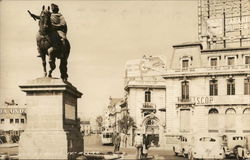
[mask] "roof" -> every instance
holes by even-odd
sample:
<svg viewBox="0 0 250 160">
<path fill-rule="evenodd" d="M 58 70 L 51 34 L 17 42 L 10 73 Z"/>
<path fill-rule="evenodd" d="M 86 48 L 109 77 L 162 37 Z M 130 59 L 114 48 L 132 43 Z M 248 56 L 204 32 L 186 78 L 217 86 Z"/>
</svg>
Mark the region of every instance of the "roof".
<svg viewBox="0 0 250 160">
<path fill-rule="evenodd" d="M 173 45 L 174 48 L 179 47 L 193 46 L 195 46 L 199 45 L 201 49 L 203 48 L 201 42 L 186 42 L 184 43 Z"/>
</svg>

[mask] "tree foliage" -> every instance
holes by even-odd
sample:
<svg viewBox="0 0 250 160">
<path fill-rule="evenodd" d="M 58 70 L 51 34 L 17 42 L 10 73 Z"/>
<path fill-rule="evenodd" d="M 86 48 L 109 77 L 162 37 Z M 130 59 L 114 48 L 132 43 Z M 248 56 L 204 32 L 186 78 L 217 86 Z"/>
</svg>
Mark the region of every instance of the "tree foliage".
<svg viewBox="0 0 250 160">
<path fill-rule="evenodd" d="M 135 122 L 133 118 L 131 116 L 127 115 L 126 115 L 122 117 L 123 118 L 118 121 L 119 128 L 120 128 L 122 133 L 128 134 L 129 129 L 134 126 L 135 126 Z"/>
<path fill-rule="evenodd" d="M 102 127 L 103 123 L 103 117 L 99 115 L 100 116 L 97 116 L 96 120 L 98 127 Z"/>
</svg>

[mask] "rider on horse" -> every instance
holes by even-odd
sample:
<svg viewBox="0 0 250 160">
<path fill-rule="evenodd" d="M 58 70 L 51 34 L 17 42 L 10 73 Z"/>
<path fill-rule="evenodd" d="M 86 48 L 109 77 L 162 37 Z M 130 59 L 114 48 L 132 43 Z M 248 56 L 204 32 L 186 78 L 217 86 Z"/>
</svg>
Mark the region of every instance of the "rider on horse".
<svg viewBox="0 0 250 160">
<path fill-rule="evenodd" d="M 60 38 L 62 43 L 65 44 L 67 29 L 67 25 L 65 20 L 62 14 L 60 13 L 59 12 L 59 7 L 55 4 L 52 3 L 51 6 L 52 12 L 50 17 L 51 25 L 51 29 L 57 31 L 58 34 Z M 56 36 L 51 36 L 53 37 L 49 37 L 52 42 L 53 48 L 54 50 L 59 49 L 60 45 L 60 41 L 59 43 L 58 40 Z M 37 37 L 36 35 L 37 44 L 39 44 L 42 37 L 40 33 L 38 31 Z M 29 12 L 31 17 L 35 19 L 40 19 L 40 16 L 38 16 Z M 41 57 L 41 54 L 38 47 L 38 57 Z"/>
</svg>

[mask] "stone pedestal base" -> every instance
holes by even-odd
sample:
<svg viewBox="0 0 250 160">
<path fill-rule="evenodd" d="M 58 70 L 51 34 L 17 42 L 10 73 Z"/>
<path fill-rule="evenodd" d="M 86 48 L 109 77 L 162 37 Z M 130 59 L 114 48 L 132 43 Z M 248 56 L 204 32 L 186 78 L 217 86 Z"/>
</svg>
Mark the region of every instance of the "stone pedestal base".
<svg viewBox="0 0 250 160">
<path fill-rule="evenodd" d="M 82 94 L 73 86 L 69 83 L 64 83 L 61 79 L 45 78 L 38 78 L 40 79 L 33 80 L 24 85 L 20 86 L 22 91 L 26 92 L 27 108 L 27 125 L 25 131 L 21 134 L 20 138 L 19 149 L 19 159 L 22 160 L 33 159 L 31 160 L 40 159 L 58 159 L 63 160 L 74 159 L 78 152 L 83 152 L 83 138 L 80 132 L 80 128 L 79 123 L 77 119 L 77 98 L 80 98 Z"/>
</svg>

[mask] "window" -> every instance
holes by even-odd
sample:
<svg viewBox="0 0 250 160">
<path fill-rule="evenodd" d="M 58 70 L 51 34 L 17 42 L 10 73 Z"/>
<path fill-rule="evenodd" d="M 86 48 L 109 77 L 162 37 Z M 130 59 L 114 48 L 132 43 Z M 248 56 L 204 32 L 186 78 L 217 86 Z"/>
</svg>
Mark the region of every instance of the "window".
<svg viewBox="0 0 250 160">
<path fill-rule="evenodd" d="M 245 64 L 248 64 L 249 66 L 250 62 L 250 56 L 245 56 Z"/>
<path fill-rule="evenodd" d="M 217 58 L 211 58 L 210 61 L 210 66 L 217 66 Z"/>
<path fill-rule="evenodd" d="M 229 131 L 235 131 L 236 129 L 236 110 L 233 108 L 228 108 L 225 113 L 226 115 L 225 120 L 225 124 L 226 132 Z"/>
<path fill-rule="evenodd" d="M 231 79 L 227 80 L 227 95 L 235 95 L 235 80 L 234 79 Z"/>
<path fill-rule="evenodd" d="M 13 119 L 10 119 L 10 120 L 11 125 L 14 121 Z"/>
<path fill-rule="evenodd" d="M 24 123 L 24 119 L 21 119 L 21 123 Z"/>
<path fill-rule="evenodd" d="M 209 110 L 208 115 L 208 131 L 211 132 L 218 132 L 220 126 L 218 125 L 220 124 L 219 121 L 219 113 L 217 109 L 215 108 L 213 108 Z"/>
<path fill-rule="evenodd" d="M 218 81 L 216 80 L 210 80 L 209 89 L 210 87 L 210 95 L 209 93 L 210 96 L 214 96 L 218 95 Z"/>
<path fill-rule="evenodd" d="M 182 60 L 182 67 L 183 69 L 187 69 L 189 66 L 189 60 Z"/>
<path fill-rule="evenodd" d="M 249 133 L 250 129 L 250 108 L 245 108 L 243 111 L 242 119 L 241 123 L 242 121 L 242 128 L 244 129 L 243 132 L 245 131 Z"/>
<path fill-rule="evenodd" d="M 244 80 L 244 94 L 246 95 L 250 95 L 250 78 L 248 78 Z"/>
<path fill-rule="evenodd" d="M 235 57 L 228 57 L 227 61 L 228 59 L 228 65 L 234 65 L 235 59 Z"/>
<path fill-rule="evenodd" d="M 4 119 L 1 119 L 0 123 L 3 124 L 4 124 Z"/>
<path fill-rule="evenodd" d="M 184 81 L 181 83 L 182 95 L 182 100 L 184 100 L 184 101 L 189 99 L 189 82 L 188 81 Z"/>
<path fill-rule="evenodd" d="M 19 119 L 15 119 L 15 123 L 19 123 Z"/>
<path fill-rule="evenodd" d="M 151 102 L 151 92 L 150 91 L 146 91 L 145 94 L 145 102 Z"/>
</svg>

